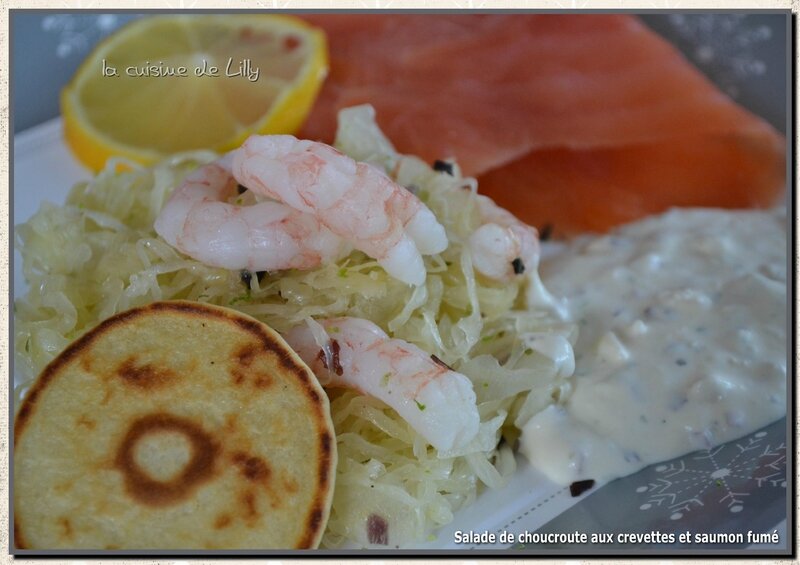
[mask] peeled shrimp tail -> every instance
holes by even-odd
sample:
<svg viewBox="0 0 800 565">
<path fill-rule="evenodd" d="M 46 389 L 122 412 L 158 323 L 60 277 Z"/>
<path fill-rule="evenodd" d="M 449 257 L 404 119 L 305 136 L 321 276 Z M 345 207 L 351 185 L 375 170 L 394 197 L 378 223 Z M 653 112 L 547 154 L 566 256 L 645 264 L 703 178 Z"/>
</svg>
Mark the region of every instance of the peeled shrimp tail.
<svg viewBox="0 0 800 565">
<path fill-rule="evenodd" d="M 270 136 L 251 136 L 235 155 L 233 165 L 234 175 L 245 185 L 263 195 L 278 200 L 299 211 L 313 215 L 332 232 L 376 260 L 392 276 L 409 284 L 422 285 L 426 276 L 422 255 L 442 252 L 447 246 L 447 238 L 443 227 L 419 199 L 369 164 L 356 162 L 330 146 L 283 135 Z"/>
<path fill-rule="evenodd" d="M 319 339 L 307 325 L 295 327 L 283 336 L 315 373 L 325 386 L 353 388 L 381 400 L 394 409 L 416 431 L 438 450 L 445 451 L 462 448 L 477 436 L 480 420 L 471 381 L 465 376 L 450 369 L 440 361 L 416 346 L 399 339 L 392 339 L 376 325 L 366 320 L 354 318 L 337 318 L 319 321 L 329 336 L 328 343 L 319 344 Z"/>
<path fill-rule="evenodd" d="M 230 269 L 247 269 L 253 271 L 269 271 L 293 268 L 310 269 L 343 256 L 350 250 L 345 242 L 325 228 L 314 216 L 302 213 L 281 203 L 269 201 L 240 207 L 224 200 L 235 193 L 238 184 L 231 174 L 232 154 L 215 161 L 190 174 L 179 187 L 174 190 L 155 222 L 155 230 L 165 241 L 185 254 L 208 265 Z"/>
</svg>

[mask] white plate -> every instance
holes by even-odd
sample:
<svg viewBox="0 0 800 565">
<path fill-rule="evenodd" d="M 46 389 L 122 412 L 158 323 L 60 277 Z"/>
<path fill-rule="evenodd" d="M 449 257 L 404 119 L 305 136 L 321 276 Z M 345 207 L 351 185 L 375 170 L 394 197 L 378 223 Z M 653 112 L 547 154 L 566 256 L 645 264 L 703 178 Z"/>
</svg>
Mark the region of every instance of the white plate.
<svg viewBox="0 0 800 565">
<path fill-rule="evenodd" d="M 419 549 L 494 549 L 511 547 L 512 543 L 499 541 L 503 531 L 518 535 L 545 527 L 545 531 L 625 532 L 658 530 L 664 533 L 684 531 L 687 524 L 715 524 L 720 531 L 747 531 L 743 524 L 756 531 L 779 529 L 781 544 L 763 546 L 767 549 L 781 549 L 786 543 L 786 471 L 785 420 L 742 439 L 708 452 L 693 454 L 662 464 L 656 465 L 575 498 L 566 489 L 547 480 L 520 458 L 518 471 L 504 489 L 483 492 L 475 504 L 460 511 L 453 523 L 437 532 L 436 540 L 419 545 Z M 89 179 L 92 174 L 77 163 L 63 141 L 61 120 L 56 119 L 15 136 L 13 159 L 13 222 L 18 225 L 30 218 L 44 201 L 62 204 L 74 182 Z M 697 479 L 698 491 L 714 479 L 710 461 L 716 470 L 744 450 L 753 454 L 745 476 L 729 491 L 697 497 L 679 485 L 689 477 Z M 494 534 L 497 542 L 493 544 L 456 543 L 456 531 Z M 14 250 L 14 296 L 22 296 L 26 290 L 19 253 Z M 525 548 L 532 551 L 552 549 L 552 546 L 530 545 Z M 572 551 L 593 550 L 592 546 L 568 547 Z M 633 546 L 621 546 L 616 551 L 623 551 Z"/>
</svg>

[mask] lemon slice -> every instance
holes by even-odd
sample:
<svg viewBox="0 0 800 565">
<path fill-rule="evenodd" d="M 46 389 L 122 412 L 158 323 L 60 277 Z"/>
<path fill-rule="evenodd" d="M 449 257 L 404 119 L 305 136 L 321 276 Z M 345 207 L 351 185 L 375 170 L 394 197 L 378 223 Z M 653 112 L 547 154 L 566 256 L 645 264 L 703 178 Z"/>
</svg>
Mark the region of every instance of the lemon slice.
<svg viewBox="0 0 800 565">
<path fill-rule="evenodd" d="M 227 150 L 238 146 L 252 133 L 294 133 L 302 124 L 309 112 L 327 72 L 328 56 L 324 33 L 296 18 L 282 15 L 245 14 L 239 15 L 180 15 L 148 17 L 130 24 L 107 39 L 92 52 L 60 96 L 67 142 L 81 162 L 97 172 L 111 156 L 122 156 L 144 164 L 152 163 L 172 153 L 196 149 Z"/>
</svg>

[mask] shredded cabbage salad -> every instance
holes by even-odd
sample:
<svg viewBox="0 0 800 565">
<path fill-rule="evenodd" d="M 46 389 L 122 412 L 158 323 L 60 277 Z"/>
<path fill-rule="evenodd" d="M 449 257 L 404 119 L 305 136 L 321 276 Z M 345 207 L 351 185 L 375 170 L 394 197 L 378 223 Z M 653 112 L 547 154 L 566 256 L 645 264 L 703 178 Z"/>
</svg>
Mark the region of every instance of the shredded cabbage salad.
<svg viewBox="0 0 800 565">
<path fill-rule="evenodd" d="M 335 548 L 346 544 L 370 547 L 366 524 L 372 514 L 380 516 L 387 525 L 390 547 L 430 541 L 436 528 L 453 521 L 456 510 L 474 501 L 483 485 L 499 489 L 516 468 L 512 449 L 520 424 L 567 393 L 568 384 L 559 371 L 558 362 L 529 345 L 534 336 L 555 335 L 574 342 L 574 327 L 543 311 L 524 309 L 522 283 L 503 284 L 488 280 L 474 272 L 466 239 L 481 224 L 476 201 L 477 181 L 462 177 L 456 164 L 451 174 L 436 171 L 418 158 L 399 155 L 375 124 L 372 107 L 362 106 L 342 111 L 335 146 L 354 159 L 374 164 L 415 194 L 432 210 L 446 230 L 450 244 L 442 254 L 425 257 L 427 281 L 416 289 L 389 277 L 375 261 L 357 251 L 337 262 L 311 271 L 282 271 L 258 275 L 210 267 L 183 255 L 158 237 L 152 226 L 169 194 L 189 171 L 216 158 L 211 152 L 181 154 L 148 169 L 113 161 L 91 181 L 75 185 L 63 206 L 45 203 L 29 221 L 15 228 L 15 243 L 22 255 L 28 294 L 15 300 L 15 349 L 18 399 L 42 369 L 72 341 L 113 314 L 158 300 L 185 299 L 232 307 L 266 323 L 280 332 L 311 318 L 350 316 L 371 319 L 392 337 L 412 342 L 472 380 L 482 424 L 478 439 L 460 452 L 438 453 L 385 403 L 352 390 L 329 389 L 339 460 L 332 511 L 322 545 Z"/>
</svg>

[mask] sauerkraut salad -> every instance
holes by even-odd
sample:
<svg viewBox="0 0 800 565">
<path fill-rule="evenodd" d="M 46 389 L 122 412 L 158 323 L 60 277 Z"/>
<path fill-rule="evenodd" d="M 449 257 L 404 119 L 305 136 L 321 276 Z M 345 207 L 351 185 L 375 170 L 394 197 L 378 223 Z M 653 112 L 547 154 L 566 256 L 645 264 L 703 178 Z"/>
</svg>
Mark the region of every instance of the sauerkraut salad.
<svg viewBox="0 0 800 565">
<path fill-rule="evenodd" d="M 30 220 L 15 229 L 15 244 L 21 253 L 28 293 L 14 301 L 17 392 L 19 398 L 42 369 L 72 341 L 112 314 L 159 300 L 186 299 L 230 307 L 251 315 L 282 333 L 310 318 L 349 316 L 371 320 L 391 336 L 416 345 L 471 379 L 481 420 L 479 437 L 465 448 L 445 453 L 436 451 L 393 410 L 380 401 L 353 390 L 328 389 L 338 445 L 338 465 L 334 500 L 322 547 L 376 546 L 367 525 L 378 516 L 393 548 L 430 540 L 435 529 L 452 521 L 456 510 L 474 501 L 483 485 L 498 489 L 515 470 L 513 448 L 521 423 L 565 395 L 568 374 L 554 348 L 537 346 L 542 341 L 574 342 L 574 327 L 555 316 L 549 308 L 525 308 L 523 281 L 499 284 L 476 273 L 466 240 L 479 225 L 476 180 L 462 177 L 455 162 L 441 171 L 414 157 L 399 155 L 375 124 L 371 107 L 363 106 L 342 111 L 335 146 L 350 157 L 376 166 L 427 204 L 447 231 L 449 245 L 443 253 L 425 257 L 426 282 L 415 288 L 388 276 L 376 261 L 355 250 L 343 259 L 312 270 L 254 273 L 213 268 L 182 255 L 155 234 L 153 224 L 170 193 L 188 172 L 217 158 L 212 152 L 180 154 L 148 169 L 114 160 L 92 180 L 74 186 L 62 207 L 45 202 Z"/>
</svg>

